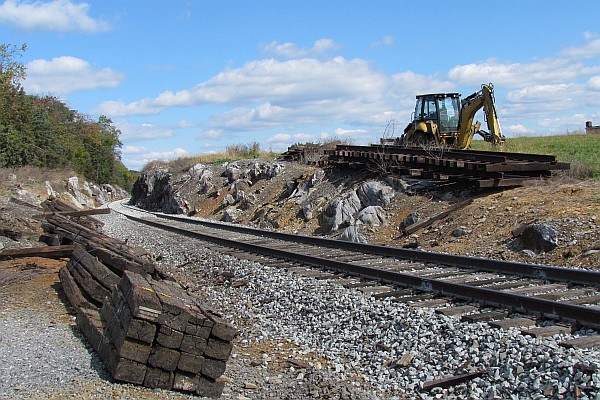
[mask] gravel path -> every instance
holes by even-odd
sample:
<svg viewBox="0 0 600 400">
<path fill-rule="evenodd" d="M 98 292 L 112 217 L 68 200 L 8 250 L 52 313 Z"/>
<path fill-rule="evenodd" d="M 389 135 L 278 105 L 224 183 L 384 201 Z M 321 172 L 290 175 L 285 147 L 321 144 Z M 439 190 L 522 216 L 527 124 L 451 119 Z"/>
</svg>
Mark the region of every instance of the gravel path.
<svg viewBox="0 0 600 400">
<path fill-rule="evenodd" d="M 316 398 L 360 399 L 399 398 L 502 398 L 513 399 L 574 398 L 589 399 L 600 398 L 600 352 L 588 350 L 567 350 L 558 345 L 567 335 L 541 340 L 522 335 L 515 329 L 505 330 L 490 329 L 487 324 L 468 324 L 451 317 L 440 316 L 428 309 L 418 309 L 384 300 L 375 300 L 325 281 L 300 277 L 286 271 L 212 252 L 210 244 L 190 241 L 134 223 L 115 213 L 101 217 L 108 235 L 126 239 L 130 245 L 143 247 L 156 256 L 161 266 L 237 326 L 241 332 L 224 376 L 227 381 L 223 398 L 240 399 L 293 399 Z M 111 383 L 95 357 L 77 336 L 79 331 L 70 324 L 54 324 L 41 313 L 14 313 L 2 310 L 0 314 L 0 398 L 59 398 L 185 398 L 178 394 Z M 446 375 L 488 369 L 485 376 L 447 389 L 421 390 L 423 382 Z M 412 357 L 404 367 L 402 361 Z"/>
</svg>

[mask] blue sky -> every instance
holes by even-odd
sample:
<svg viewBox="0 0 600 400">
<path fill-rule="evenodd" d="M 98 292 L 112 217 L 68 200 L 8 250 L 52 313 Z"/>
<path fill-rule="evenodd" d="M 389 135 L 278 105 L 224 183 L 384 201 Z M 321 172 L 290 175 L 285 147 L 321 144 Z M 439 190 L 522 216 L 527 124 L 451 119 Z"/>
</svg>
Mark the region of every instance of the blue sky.
<svg viewBox="0 0 600 400">
<path fill-rule="evenodd" d="M 466 97 L 488 81 L 494 83 L 498 113 L 504 134 L 509 137 L 569 133 L 583 128 L 588 119 L 600 125 L 600 4 L 597 0 L 546 1 L 361 1 L 265 0 L 211 1 L 175 0 L 29 1 L 7 0 L 0 2 L 0 42 L 29 46 L 21 61 L 27 66 L 26 91 L 31 94 L 52 95 L 64 100 L 69 107 L 94 118 L 106 114 L 121 131 L 123 163 L 131 169 L 141 169 L 147 161 L 222 151 L 230 144 L 261 143 L 261 148 L 282 151 L 294 143 L 338 138 L 362 145 L 377 141 L 389 124 L 399 136 L 410 119 L 416 93 L 460 91 Z"/>
</svg>

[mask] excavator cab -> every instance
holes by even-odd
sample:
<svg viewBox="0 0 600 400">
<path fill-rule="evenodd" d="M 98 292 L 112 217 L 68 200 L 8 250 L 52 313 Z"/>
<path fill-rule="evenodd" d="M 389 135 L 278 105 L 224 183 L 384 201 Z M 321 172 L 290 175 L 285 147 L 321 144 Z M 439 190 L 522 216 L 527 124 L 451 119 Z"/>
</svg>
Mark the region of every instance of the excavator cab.
<svg viewBox="0 0 600 400">
<path fill-rule="evenodd" d="M 450 146 L 454 148 L 463 149 L 469 148 L 474 135 L 479 134 L 486 141 L 496 145 L 503 144 L 505 139 L 501 132 L 495 108 L 493 90 L 493 84 L 483 84 L 481 90 L 461 100 L 459 93 L 442 93 L 418 95 L 412 122 L 407 125 L 401 138 L 397 138 L 396 142 L 401 145 L 413 146 L 434 145 Z M 483 108 L 489 132 L 480 130 L 480 122 L 474 122 L 475 112 Z"/>
<path fill-rule="evenodd" d="M 433 121 L 438 125 L 441 133 L 450 132 L 454 133 L 458 132 L 460 109 L 460 94 L 456 93 L 445 93 L 443 94 L 434 94 L 418 95 L 415 110 L 415 116 L 414 121 Z"/>
<path fill-rule="evenodd" d="M 440 93 L 436 94 L 416 95 L 416 104 L 413 121 L 407 128 L 414 131 L 424 132 L 423 134 L 415 136 L 412 140 L 425 141 L 425 132 L 427 132 L 436 138 L 436 140 L 445 143 L 451 143 L 453 138 L 456 136 L 459 130 L 460 112 L 461 107 L 460 94 L 456 93 Z"/>
</svg>

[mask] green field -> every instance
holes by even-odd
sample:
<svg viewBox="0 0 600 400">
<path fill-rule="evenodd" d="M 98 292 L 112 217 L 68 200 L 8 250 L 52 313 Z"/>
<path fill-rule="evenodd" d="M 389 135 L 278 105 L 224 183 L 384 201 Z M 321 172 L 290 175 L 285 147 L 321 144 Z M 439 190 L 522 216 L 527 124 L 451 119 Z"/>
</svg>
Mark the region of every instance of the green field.
<svg viewBox="0 0 600 400">
<path fill-rule="evenodd" d="M 542 154 L 555 155 L 558 161 L 571 163 L 571 171 L 573 176 L 580 178 L 587 178 L 600 179 L 600 135 L 560 135 L 558 136 L 547 136 L 507 138 L 505 145 L 501 148 L 494 148 L 488 143 L 478 140 L 472 141 L 472 148 L 475 150 L 490 150 L 523 153 Z"/>
</svg>

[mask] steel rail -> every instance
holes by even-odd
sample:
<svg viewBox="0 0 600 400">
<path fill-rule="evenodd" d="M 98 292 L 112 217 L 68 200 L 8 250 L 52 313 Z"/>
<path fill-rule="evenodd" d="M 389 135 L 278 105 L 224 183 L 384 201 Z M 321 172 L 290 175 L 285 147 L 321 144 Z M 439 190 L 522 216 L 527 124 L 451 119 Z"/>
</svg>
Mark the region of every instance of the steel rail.
<svg viewBox="0 0 600 400">
<path fill-rule="evenodd" d="M 450 282 L 393 271 L 364 266 L 278 249 L 271 248 L 191 230 L 157 221 L 153 221 L 125 214 L 129 219 L 158 228 L 225 246 L 238 248 L 246 251 L 300 262 L 325 268 L 334 269 L 348 274 L 355 275 L 401 286 L 410 287 L 429 292 L 437 292 L 441 294 L 469 300 L 475 300 L 484 304 L 499 306 L 510 307 L 517 311 L 532 313 L 538 313 L 549 318 L 569 320 L 583 325 L 600 326 L 600 309 L 564 303 L 473 286 Z"/>
<path fill-rule="evenodd" d="M 595 271 L 515 262 L 424 251 L 371 244 L 349 242 L 317 237 L 262 230 L 256 228 L 188 218 L 179 216 L 159 213 L 150 213 L 161 218 L 181 221 L 231 231 L 310 245 L 340 249 L 400 259 L 434 263 L 465 268 L 480 271 L 493 272 L 532 278 L 598 286 L 600 287 L 600 271 Z"/>
</svg>

